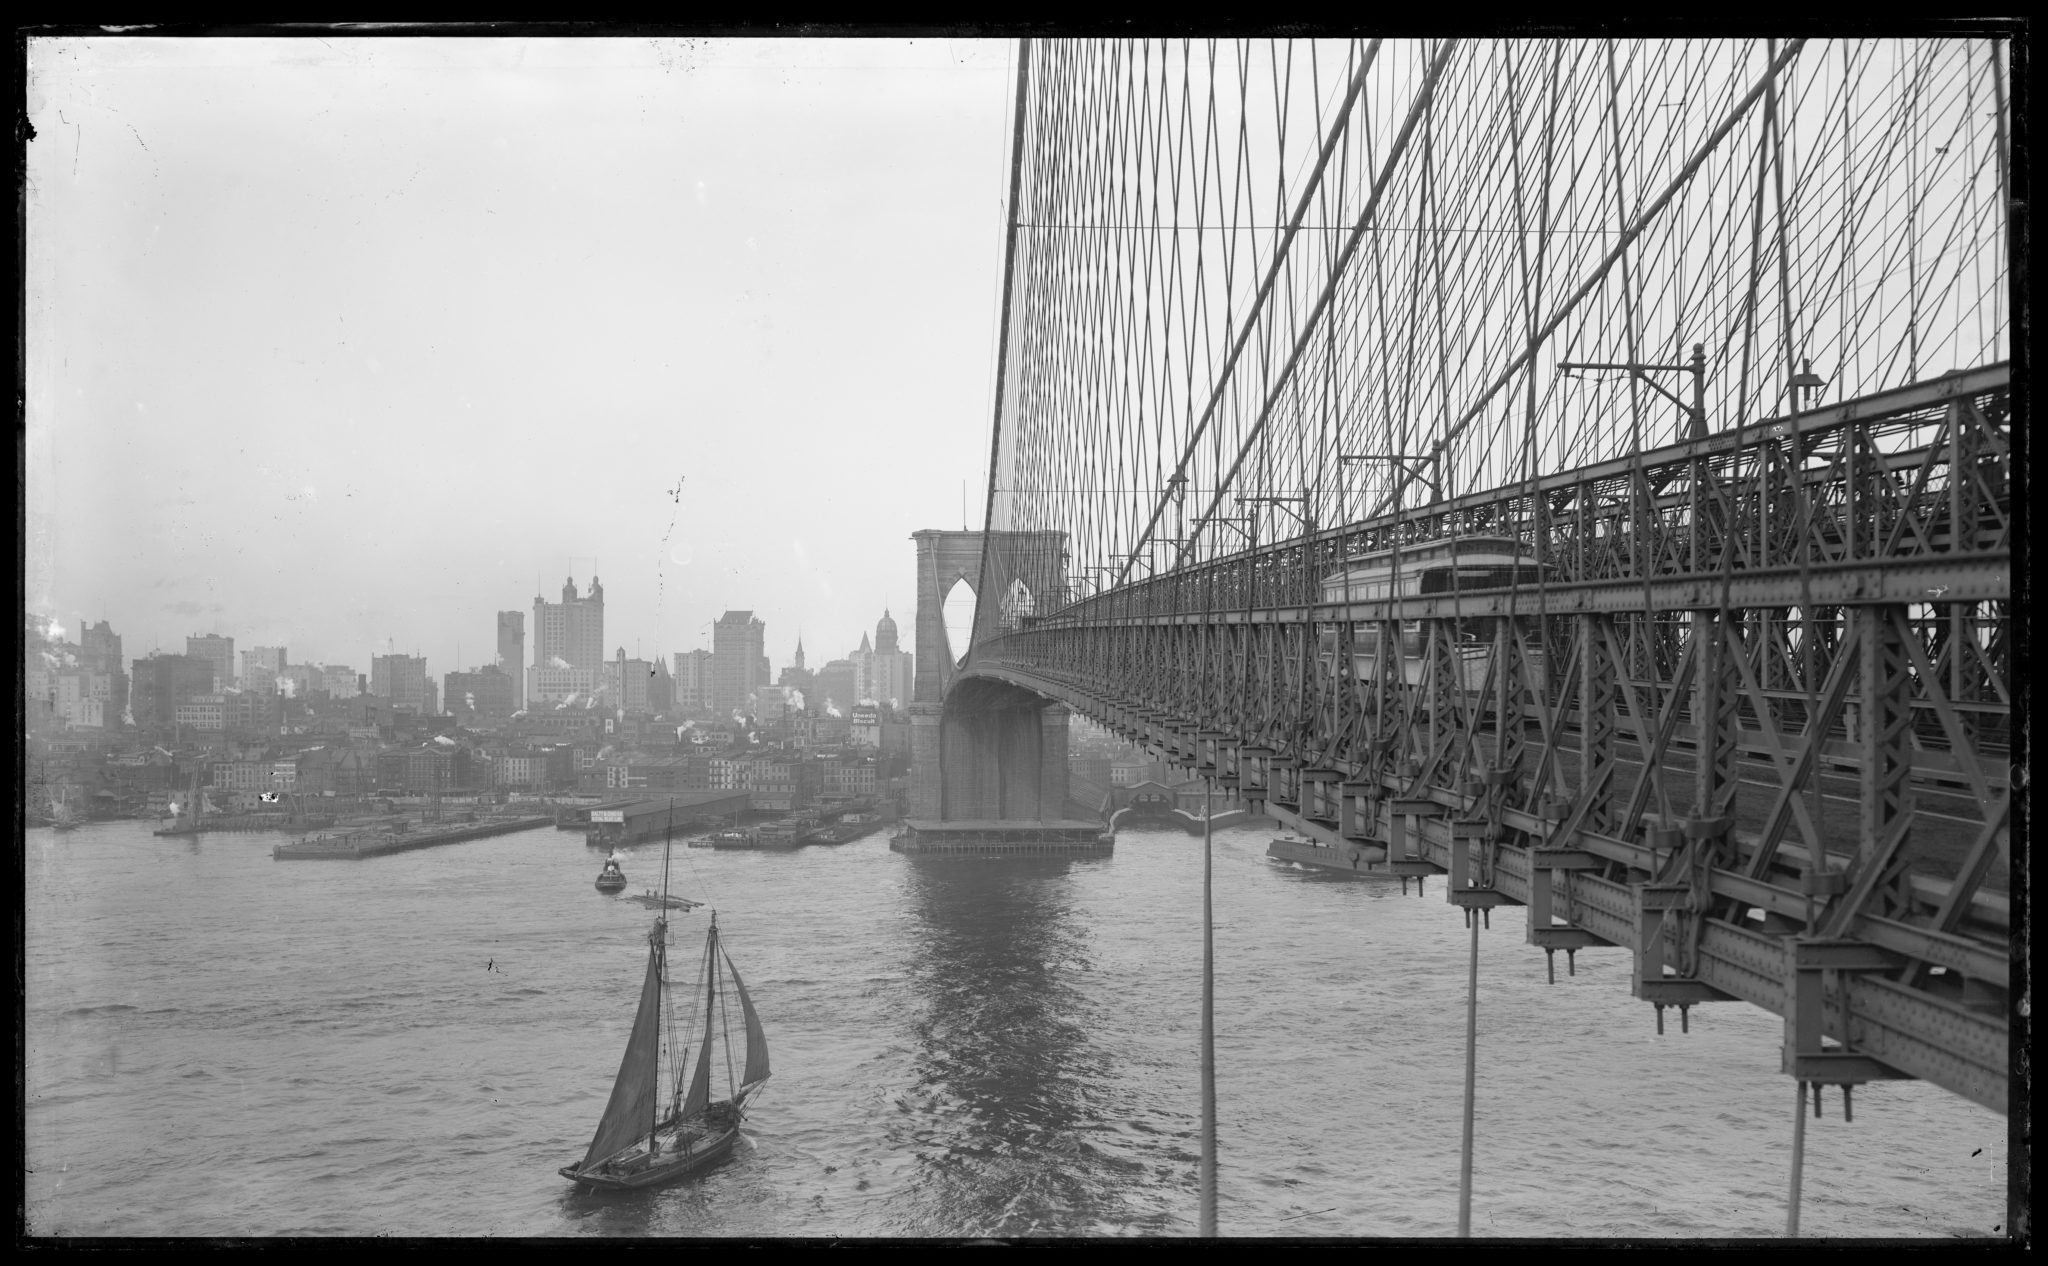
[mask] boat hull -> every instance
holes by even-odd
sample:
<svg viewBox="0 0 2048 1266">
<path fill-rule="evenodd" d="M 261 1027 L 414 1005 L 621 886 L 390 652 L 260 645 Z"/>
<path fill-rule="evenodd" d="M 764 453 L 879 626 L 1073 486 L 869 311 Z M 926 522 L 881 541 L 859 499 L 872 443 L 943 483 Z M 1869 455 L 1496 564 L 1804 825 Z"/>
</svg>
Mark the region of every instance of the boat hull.
<svg viewBox="0 0 2048 1266">
<path fill-rule="evenodd" d="M 667 1153 L 651 1165 L 645 1163 L 644 1154 L 630 1155 L 623 1161 L 616 1157 L 584 1171 L 569 1165 L 558 1170 L 562 1176 L 583 1186 L 599 1190 L 641 1190 L 661 1187 L 699 1174 L 729 1157 L 738 1136 L 738 1127 L 734 1124 L 693 1144 L 687 1153 L 676 1151 Z M 632 1168 L 637 1160 L 641 1167 Z"/>
<path fill-rule="evenodd" d="M 1269 859 L 1325 869 L 1380 876 L 1391 873 L 1378 869 L 1387 856 L 1384 845 L 1348 841 L 1339 846 L 1319 845 L 1311 841 L 1272 839 L 1266 853 Z"/>
</svg>

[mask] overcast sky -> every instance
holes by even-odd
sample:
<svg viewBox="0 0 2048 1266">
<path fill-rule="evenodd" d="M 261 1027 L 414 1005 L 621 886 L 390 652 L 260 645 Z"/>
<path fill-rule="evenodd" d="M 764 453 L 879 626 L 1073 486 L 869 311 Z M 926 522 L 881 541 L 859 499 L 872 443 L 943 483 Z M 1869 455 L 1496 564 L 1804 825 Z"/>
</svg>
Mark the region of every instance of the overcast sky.
<svg viewBox="0 0 2048 1266">
<path fill-rule="evenodd" d="M 962 480 L 978 525 L 988 454 L 1013 42 L 405 39 L 40 39 L 29 46 L 26 606 L 62 620 L 109 618 L 131 658 L 212 631 L 363 671 L 387 645 L 427 655 L 431 675 L 491 661 L 496 610 L 519 609 L 599 573 L 607 590 L 606 647 L 649 656 L 709 645 L 707 624 L 728 607 L 755 610 L 779 671 L 802 633 L 811 666 L 849 651 L 889 604 L 909 639 L 916 529 L 961 526 Z"/>
</svg>

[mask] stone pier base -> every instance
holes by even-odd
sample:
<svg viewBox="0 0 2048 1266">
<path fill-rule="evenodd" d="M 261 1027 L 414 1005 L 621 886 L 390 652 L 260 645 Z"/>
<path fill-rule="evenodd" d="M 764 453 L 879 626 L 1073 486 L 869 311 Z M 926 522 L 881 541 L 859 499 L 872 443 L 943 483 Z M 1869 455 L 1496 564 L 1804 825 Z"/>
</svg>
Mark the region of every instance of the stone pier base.
<svg viewBox="0 0 2048 1266">
<path fill-rule="evenodd" d="M 1003 856 L 1008 855 L 1108 855 L 1114 852 L 1114 837 L 1099 823 L 1071 819 L 1034 822 L 992 820 L 937 821 L 911 819 L 891 842 L 892 850 L 911 855 Z"/>
</svg>

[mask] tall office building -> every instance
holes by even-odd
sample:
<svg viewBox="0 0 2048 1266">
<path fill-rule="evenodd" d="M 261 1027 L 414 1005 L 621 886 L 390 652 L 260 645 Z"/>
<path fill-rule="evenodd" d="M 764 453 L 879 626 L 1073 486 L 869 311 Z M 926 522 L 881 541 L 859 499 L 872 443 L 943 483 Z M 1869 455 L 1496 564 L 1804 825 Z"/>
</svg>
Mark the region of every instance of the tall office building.
<svg viewBox="0 0 2048 1266">
<path fill-rule="evenodd" d="M 426 676 L 426 658 L 394 654 L 373 657 L 370 687 L 370 694 L 390 700 L 393 706 L 407 708 L 420 715 L 431 715 L 438 694 Z"/>
<path fill-rule="evenodd" d="M 241 684 L 244 689 L 273 694 L 277 676 L 286 665 L 286 647 L 258 647 L 241 653 Z"/>
<path fill-rule="evenodd" d="M 518 611 L 499 611 L 497 615 L 497 653 L 496 666 L 511 677 L 514 683 L 513 708 L 517 709 L 525 707 L 525 613 Z"/>
<path fill-rule="evenodd" d="M 711 707 L 712 655 L 708 650 L 697 649 L 691 651 L 674 653 L 674 702 L 677 707 L 686 710 L 705 710 Z"/>
<path fill-rule="evenodd" d="M 174 724 L 177 707 L 197 697 L 212 694 L 213 664 L 207 660 L 186 655 L 153 654 L 133 662 L 133 709 L 136 726 L 145 729 L 168 729 Z"/>
<path fill-rule="evenodd" d="M 464 725 L 505 720 L 513 713 L 516 676 L 493 664 L 469 673 L 449 673 L 444 676 L 447 711 Z"/>
<path fill-rule="evenodd" d="M 187 655 L 208 660 L 215 665 L 213 691 L 218 694 L 233 685 L 236 677 L 234 638 L 217 635 L 192 635 L 187 638 Z"/>
<path fill-rule="evenodd" d="M 529 708 L 543 702 L 553 703 L 594 693 L 599 687 L 604 664 L 603 642 L 603 591 L 599 579 L 593 575 L 588 596 L 578 597 L 572 577 L 565 580 L 561 603 L 550 603 L 537 596 L 534 605 L 534 656 L 528 675 L 526 702 Z"/>
<path fill-rule="evenodd" d="M 749 696 L 756 687 L 766 684 L 765 625 L 748 610 L 729 610 L 714 624 L 712 658 L 712 709 L 725 714 L 746 708 Z"/>
<path fill-rule="evenodd" d="M 129 700 L 129 680 L 126 663 L 122 657 L 122 639 L 104 619 L 89 627 L 81 616 L 81 657 L 89 669 L 109 674 L 111 678 L 108 724 L 115 724 L 125 719 Z"/>
<path fill-rule="evenodd" d="M 352 667 L 343 665 L 325 665 L 321 671 L 321 689 L 325 690 L 335 699 L 356 698 L 361 692 L 361 678 Z"/>
<path fill-rule="evenodd" d="M 888 708 L 901 708 L 910 702 L 913 679 L 913 656 L 898 647 L 898 628 L 887 609 L 877 626 L 871 650 L 864 635 L 862 648 L 853 655 L 857 671 L 856 692 L 862 701 L 871 701 Z"/>
<path fill-rule="evenodd" d="M 644 659 L 626 657 L 624 649 L 619 647 L 614 660 L 605 664 L 601 691 L 604 707 L 631 713 L 646 713 L 651 711 L 649 704 L 649 682 L 652 675 L 652 665 Z"/>
</svg>

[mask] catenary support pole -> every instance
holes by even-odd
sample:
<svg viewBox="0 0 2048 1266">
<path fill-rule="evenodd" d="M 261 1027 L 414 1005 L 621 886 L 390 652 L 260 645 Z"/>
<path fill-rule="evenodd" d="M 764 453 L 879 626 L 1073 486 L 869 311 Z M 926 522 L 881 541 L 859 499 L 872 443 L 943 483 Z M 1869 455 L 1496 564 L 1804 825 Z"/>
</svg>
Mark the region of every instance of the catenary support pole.
<svg viewBox="0 0 2048 1266">
<path fill-rule="evenodd" d="M 1795 1082 L 1797 1096 L 1793 1137 L 1786 1234 L 1789 1239 L 1799 1236 L 1799 1222 L 1802 1187 L 1804 1146 L 1806 1125 L 1807 1083 L 1803 1080 Z"/>
<path fill-rule="evenodd" d="M 1201 1121 L 1199 1192 L 1200 1234 L 1205 1237 L 1217 1236 L 1216 1191 L 1216 1123 L 1214 1075 L 1213 871 L 1212 852 L 1213 786 L 1205 780 L 1204 805 L 1203 939 L 1201 1039 L 1200 1064 Z"/>
<path fill-rule="evenodd" d="M 1459 1206 L 1459 1237 L 1470 1236 L 1472 1168 L 1476 1075 L 1476 1009 L 1477 967 L 1481 919 L 1476 908 L 1465 911 L 1472 933 L 1468 975 L 1468 1001 Z"/>
</svg>

